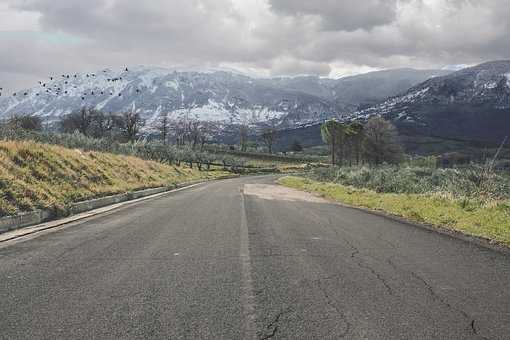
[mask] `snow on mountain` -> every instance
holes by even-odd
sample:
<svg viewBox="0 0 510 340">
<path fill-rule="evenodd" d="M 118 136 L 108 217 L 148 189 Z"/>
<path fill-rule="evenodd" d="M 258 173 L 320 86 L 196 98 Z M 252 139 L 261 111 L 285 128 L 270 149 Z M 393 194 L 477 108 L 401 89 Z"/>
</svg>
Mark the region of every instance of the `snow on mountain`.
<svg viewBox="0 0 510 340">
<path fill-rule="evenodd" d="M 109 69 L 89 73 L 63 74 L 41 82 L 35 87 L 6 96 L 6 92 L 0 99 L 0 118 L 16 114 L 35 114 L 50 122 L 83 107 L 91 107 L 108 112 L 136 111 L 140 113 L 150 125 L 154 125 L 160 113 L 166 113 L 173 119 L 190 118 L 227 125 L 243 124 L 258 125 L 270 124 L 282 128 L 290 128 L 317 123 L 331 117 L 339 117 L 355 110 L 359 105 L 374 102 L 403 91 L 438 73 L 444 74 L 445 71 L 426 71 L 405 69 L 376 72 L 336 80 L 309 76 L 262 79 L 224 71 L 199 72 L 170 70 L 162 68 L 138 66 L 118 71 Z"/>
<path fill-rule="evenodd" d="M 335 106 L 322 98 L 290 89 L 279 87 L 263 81 L 236 74 L 224 72 L 201 73 L 195 72 L 180 72 L 140 66 L 122 71 L 103 70 L 98 72 L 62 75 L 46 82 L 42 82 L 36 87 L 20 92 L 0 100 L 0 116 L 6 116 L 22 113 L 34 113 L 49 120 L 55 120 L 82 107 L 92 107 L 109 112 L 137 111 L 150 122 L 154 121 L 160 113 L 165 112 L 173 118 L 187 117 L 201 120 L 233 124 L 248 124 L 269 123 L 280 125 L 291 124 L 295 121 L 314 121 L 334 115 L 338 111 Z"/>
<path fill-rule="evenodd" d="M 377 114 L 392 120 L 402 129 L 418 130 L 430 134 L 472 139 L 499 140 L 510 133 L 510 61 L 496 61 L 482 64 L 464 69 L 445 76 L 432 78 L 412 88 L 400 95 L 392 97 L 376 105 L 349 115 L 349 119 L 366 119 Z"/>
</svg>

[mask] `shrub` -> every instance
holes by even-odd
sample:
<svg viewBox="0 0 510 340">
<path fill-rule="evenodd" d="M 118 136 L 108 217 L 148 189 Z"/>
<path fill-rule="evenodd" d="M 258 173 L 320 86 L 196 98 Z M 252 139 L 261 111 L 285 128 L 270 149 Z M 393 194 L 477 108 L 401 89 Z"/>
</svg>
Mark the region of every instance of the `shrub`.
<svg viewBox="0 0 510 340">
<path fill-rule="evenodd" d="M 510 198 L 510 177 L 504 173 L 486 173 L 483 168 L 474 166 L 467 168 L 435 169 L 423 167 L 402 167 L 386 165 L 378 167 L 323 167 L 313 169 L 308 176 L 318 181 L 333 182 L 359 188 L 366 188 L 382 193 L 427 194 L 439 194 L 451 196 L 457 198 L 463 198 L 487 200 L 506 199 Z"/>
</svg>

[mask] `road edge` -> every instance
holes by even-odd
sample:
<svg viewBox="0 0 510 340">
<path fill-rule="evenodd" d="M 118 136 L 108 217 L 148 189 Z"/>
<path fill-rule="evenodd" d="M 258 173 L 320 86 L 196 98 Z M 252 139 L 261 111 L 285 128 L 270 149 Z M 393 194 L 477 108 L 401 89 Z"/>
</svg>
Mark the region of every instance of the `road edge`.
<svg viewBox="0 0 510 340">
<path fill-rule="evenodd" d="M 229 177 L 224 177 L 211 180 L 206 180 L 182 183 L 177 185 L 173 188 L 165 191 L 150 195 L 103 206 L 93 209 L 85 211 L 63 218 L 55 220 L 51 220 L 46 222 L 23 227 L 11 230 L 0 234 L 0 244 L 34 234 L 66 225 L 71 223 L 76 222 L 108 212 L 129 205 L 157 198 L 197 186 L 203 184 L 218 181 L 237 178 L 240 176 L 233 176 Z"/>
<path fill-rule="evenodd" d="M 498 241 L 493 240 L 479 236 L 467 234 L 457 230 L 453 230 L 443 226 L 417 222 L 405 218 L 391 213 L 379 210 L 375 210 L 363 207 L 350 205 L 342 202 L 331 199 L 314 192 L 302 190 L 290 187 L 290 188 L 309 193 L 317 197 L 323 198 L 332 204 L 338 205 L 345 208 L 357 210 L 373 215 L 384 218 L 423 230 L 425 230 L 443 235 L 472 244 L 476 245 L 480 247 L 508 255 L 510 255 L 510 246 Z M 276 185 L 286 186 L 275 181 Z"/>
</svg>

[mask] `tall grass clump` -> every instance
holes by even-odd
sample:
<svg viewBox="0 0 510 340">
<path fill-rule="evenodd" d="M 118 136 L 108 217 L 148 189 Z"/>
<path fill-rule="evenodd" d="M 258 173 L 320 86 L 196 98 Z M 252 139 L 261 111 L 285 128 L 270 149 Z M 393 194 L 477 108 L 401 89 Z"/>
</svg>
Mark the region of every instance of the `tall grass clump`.
<svg viewBox="0 0 510 340">
<path fill-rule="evenodd" d="M 323 182 L 331 182 L 361 188 L 369 189 L 379 193 L 416 194 L 432 194 L 441 195 L 457 199 L 472 199 L 484 201 L 510 199 L 510 177 L 508 173 L 491 171 L 487 172 L 483 166 L 473 166 L 466 168 L 455 168 L 439 169 L 428 167 L 403 167 L 386 165 L 377 167 L 362 166 L 358 167 L 323 167 L 313 169 L 309 176 L 312 179 Z"/>
</svg>

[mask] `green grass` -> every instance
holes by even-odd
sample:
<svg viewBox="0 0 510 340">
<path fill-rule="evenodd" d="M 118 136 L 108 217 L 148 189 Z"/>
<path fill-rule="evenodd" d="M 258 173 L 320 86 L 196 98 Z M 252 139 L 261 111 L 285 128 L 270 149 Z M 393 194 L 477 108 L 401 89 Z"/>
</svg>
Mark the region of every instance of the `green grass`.
<svg viewBox="0 0 510 340">
<path fill-rule="evenodd" d="M 421 166 L 404 166 L 383 165 L 375 167 L 362 166 L 342 167 L 317 167 L 308 173 L 309 178 L 323 182 L 331 182 L 359 188 L 370 189 L 380 193 L 423 194 L 437 194 L 459 199 L 479 200 L 485 202 L 504 199 L 510 199 L 510 176 L 508 172 L 501 171 L 497 172 L 485 171 L 483 167 L 474 165 L 462 168 L 449 168 L 445 169 Z"/>
<path fill-rule="evenodd" d="M 318 194 L 326 198 L 344 203 L 349 205 L 381 211 L 406 218 L 412 221 L 431 224 L 436 226 L 440 226 L 472 235 L 486 238 L 500 242 L 510 246 L 510 200 L 494 200 L 483 203 L 473 200 L 450 198 L 444 195 L 430 194 L 411 194 L 379 193 L 372 190 L 353 187 L 335 183 L 320 182 L 305 178 L 288 176 L 280 179 L 279 183 L 289 187 Z"/>
<path fill-rule="evenodd" d="M 41 208 L 50 209 L 63 213 L 70 203 L 120 193 L 154 187 L 169 186 L 185 182 L 202 179 L 210 179 L 222 176 L 228 173 L 221 171 L 200 171 L 183 166 L 181 167 L 141 159 L 137 157 L 90 151 L 91 152 L 26 141 L 0 141 L 0 217 Z"/>
</svg>

